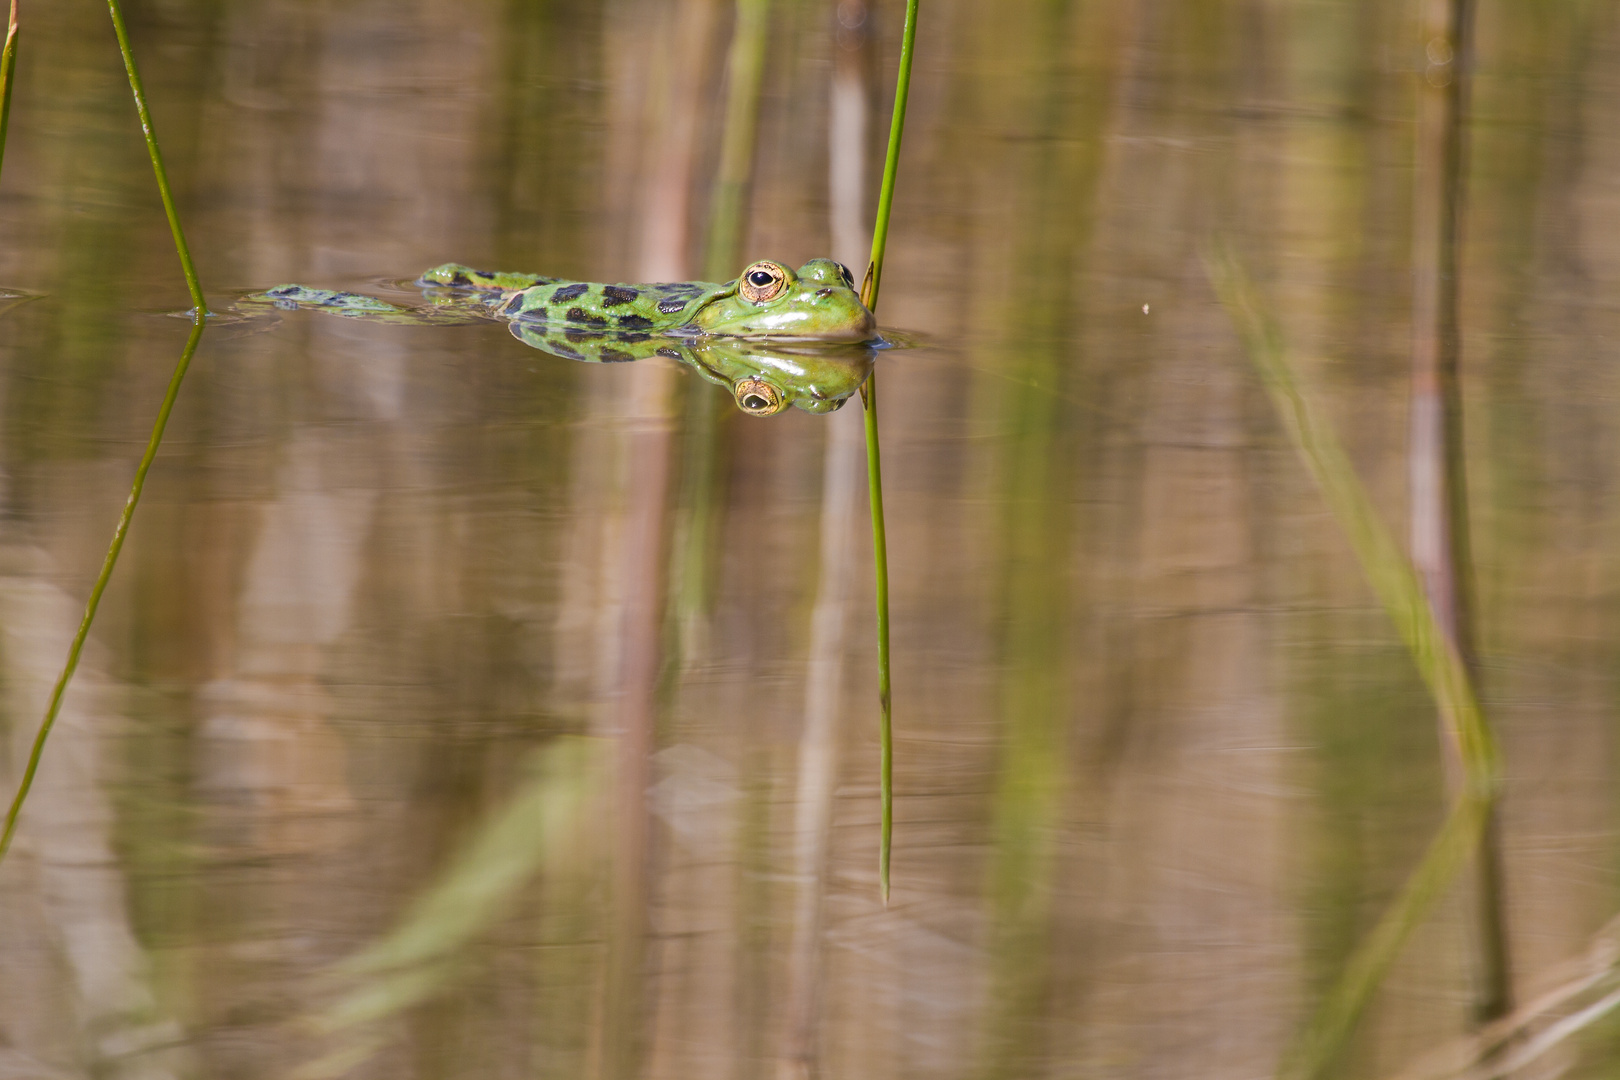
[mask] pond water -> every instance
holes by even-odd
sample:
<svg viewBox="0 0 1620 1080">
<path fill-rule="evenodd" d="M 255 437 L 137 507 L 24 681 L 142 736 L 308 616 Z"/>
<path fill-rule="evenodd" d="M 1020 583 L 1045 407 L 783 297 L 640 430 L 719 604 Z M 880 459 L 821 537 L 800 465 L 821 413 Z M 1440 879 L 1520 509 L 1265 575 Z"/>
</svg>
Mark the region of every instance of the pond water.
<svg viewBox="0 0 1620 1080">
<path fill-rule="evenodd" d="M 916 342 L 878 358 L 892 586 L 897 790 L 892 903 L 879 901 L 875 639 L 860 408 L 753 418 L 677 363 L 579 364 L 526 347 L 500 324 L 401 327 L 295 311 L 206 330 L 0 881 L 0 1078 L 558 1077 L 1258 1077 L 1272 1074 L 1323 993 L 1423 854 L 1448 798 L 1433 701 L 1273 409 L 1204 268 L 1214 236 L 1242 252 L 1384 520 L 1406 535 L 1416 96 L 1424 60 L 1414 4 L 1246 0 L 927 1 L 879 318 Z M 284 282 L 371 292 L 445 261 L 606 282 L 707 278 L 704 252 L 864 265 L 903 6 L 772 4 L 748 187 L 723 167 L 730 5 L 717 0 L 138 1 L 130 26 L 197 266 L 214 307 Z M 1517 997 L 1526 1001 L 1619 910 L 1620 341 L 1620 24 L 1605 4 L 1480 3 L 1461 279 L 1462 396 L 1482 694 L 1504 745 L 1503 910 Z M 0 209 L 0 765 L 9 799 L 186 334 L 186 297 L 104 7 L 27 3 Z M 1465 891 L 1417 926 L 1358 1027 L 1336 1075 L 1390 1076 L 1467 1030 L 1477 966 Z M 1620 1058 L 1620 1024 L 1602 1021 L 1538 1060 L 1543 1075 L 1607 1076 Z M 710 222 L 743 190 L 739 237 L 708 241 Z"/>
</svg>

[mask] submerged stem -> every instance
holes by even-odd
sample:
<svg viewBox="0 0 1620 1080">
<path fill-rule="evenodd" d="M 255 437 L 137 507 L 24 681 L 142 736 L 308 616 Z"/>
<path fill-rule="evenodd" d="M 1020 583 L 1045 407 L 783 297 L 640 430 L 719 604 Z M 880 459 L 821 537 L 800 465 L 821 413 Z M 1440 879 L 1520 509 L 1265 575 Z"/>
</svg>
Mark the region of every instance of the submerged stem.
<svg viewBox="0 0 1620 1080">
<path fill-rule="evenodd" d="M 108 6 L 126 69 L 161 198 L 193 303 L 192 318 L 200 322 L 209 314 L 173 199 L 161 153 L 128 37 L 119 0 L 108 0 Z"/>
<path fill-rule="evenodd" d="M 892 825 L 892 713 L 889 635 L 888 573 L 877 418 L 876 370 L 862 388 L 874 550 L 874 571 L 877 608 L 880 711 L 880 781 L 881 827 L 879 874 L 881 897 L 886 905 L 889 899 Z M 872 243 L 871 258 L 862 286 L 862 299 L 869 310 L 876 310 L 908 97 L 919 0 L 908 0 L 903 35 L 894 107 Z"/>
<path fill-rule="evenodd" d="M 65 664 L 53 688 L 44 718 L 35 739 L 17 792 L 8 811 L 0 841 L 0 861 L 9 849 L 21 810 L 32 786 L 46 742 L 56 720 L 65 691 L 77 668 L 83 646 L 120 553 L 149 470 L 154 460 L 184 377 L 200 340 L 205 324 L 199 316 L 194 323 L 190 335 L 169 383 L 146 448 L 136 470 L 130 491 L 99 574 L 92 588 L 83 617 L 70 646 Z"/>
</svg>

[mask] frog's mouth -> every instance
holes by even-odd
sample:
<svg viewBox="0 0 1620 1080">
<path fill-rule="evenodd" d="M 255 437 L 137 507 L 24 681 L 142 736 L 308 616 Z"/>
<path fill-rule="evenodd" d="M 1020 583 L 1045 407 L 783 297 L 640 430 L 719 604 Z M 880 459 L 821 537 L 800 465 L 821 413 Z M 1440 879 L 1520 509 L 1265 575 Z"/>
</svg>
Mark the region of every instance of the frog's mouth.
<svg viewBox="0 0 1620 1080">
<path fill-rule="evenodd" d="M 812 296 L 797 296 L 797 302 L 763 307 L 707 321 L 700 316 L 693 321 L 707 333 L 720 338 L 746 338 L 787 343 L 799 342 L 852 343 L 867 341 L 876 336 L 876 321 L 873 315 L 856 301 L 830 309 L 821 303 L 835 291 L 830 287 L 819 290 Z"/>
</svg>

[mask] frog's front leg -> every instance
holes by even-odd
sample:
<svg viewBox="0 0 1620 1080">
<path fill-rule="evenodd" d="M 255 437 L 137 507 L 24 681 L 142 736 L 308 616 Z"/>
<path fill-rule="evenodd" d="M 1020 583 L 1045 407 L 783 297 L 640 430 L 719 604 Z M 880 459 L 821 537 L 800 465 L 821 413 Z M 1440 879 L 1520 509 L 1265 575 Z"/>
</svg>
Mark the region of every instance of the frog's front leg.
<svg viewBox="0 0 1620 1080">
<path fill-rule="evenodd" d="M 518 272 L 494 272 L 482 271 L 457 263 L 447 263 L 428 269 L 416 283 L 422 286 L 435 286 L 455 288 L 473 288 L 483 290 L 512 291 L 550 283 L 559 279 Z"/>
</svg>

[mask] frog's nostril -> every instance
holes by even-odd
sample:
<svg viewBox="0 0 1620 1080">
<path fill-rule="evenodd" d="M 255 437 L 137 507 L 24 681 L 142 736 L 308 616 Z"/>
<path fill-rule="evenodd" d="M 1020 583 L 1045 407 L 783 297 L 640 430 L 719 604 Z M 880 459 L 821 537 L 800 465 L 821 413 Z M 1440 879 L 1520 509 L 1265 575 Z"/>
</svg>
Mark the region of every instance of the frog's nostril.
<svg viewBox="0 0 1620 1080">
<path fill-rule="evenodd" d="M 834 290 L 830 287 L 820 289 L 815 293 L 815 297 L 819 299 L 828 297 L 832 295 Z"/>
</svg>

